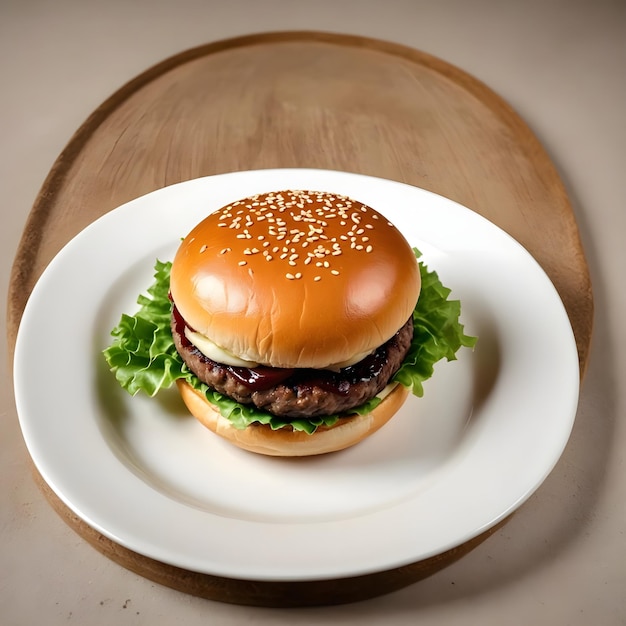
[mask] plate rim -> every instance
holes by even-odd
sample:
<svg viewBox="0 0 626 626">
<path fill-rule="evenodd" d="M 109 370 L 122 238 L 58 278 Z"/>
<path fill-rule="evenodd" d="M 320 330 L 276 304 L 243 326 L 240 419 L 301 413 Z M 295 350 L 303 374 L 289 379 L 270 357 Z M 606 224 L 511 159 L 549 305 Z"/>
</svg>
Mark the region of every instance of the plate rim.
<svg viewBox="0 0 626 626">
<path fill-rule="evenodd" d="M 32 299 L 37 297 L 40 282 L 47 280 L 46 276 L 50 276 L 48 268 L 53 268 L 50 272 L 54 271 L 58 258 L 71 253 L 73 242 L 84 236 L 85 232 L 99 229 L 106 220 L 115 220 L 121 209 L 128 210 L 129 205 L 133 206 L 137 203 L 142 203 L 157 194 L 174 193 L 191 185 L 203 185 L 207 180 L 209 185 L 217 180 L 233 180 L 238 177 L 253 175 L 276 175 L 288 177 L 292 175 L 301 176 L 324 177 L 328 176 L 343 179 L 347 177 L 354 179 L 377 181 L 377 184 L 385 186 L 390 185 L 413 190 L 426 194 L 432 198 L 438 198 L 471 214 L 473 219 L 478 219 L 499 231 L 508 241 L 508 245 L 514 245 L 523 251 L 554 289 L 554 293 L 560 304 L 567 320 L 567 315 L 556 290 L 548 277 L 533 257 L 514 239 L 504 231 L 483 217 L 471 210 L 466 208 L 451 200 L 433 192 L 401 183 L 380 178 L 344 172 L 337 172 L 330 170 L 291 168 L 287 169 L 267 168 L 267 169 L 244 172 L 237 172 L 210 176 L 183 182 L 146 194 L 129 202 L 106 214 L 91 224 L 68 243 L 59 253 L 44 272 L 33 292 L 25 310 L 25 315 L 22 319 L 23 324 L 27 324 L 30 317 L 26 313 L 32 307 L 30 303 Z M 18 400 L 18 387 L 21 377 L 18 370 L 21 359 L 20 355 L 22 340 L 22 323 L 17 335 L 14 366 L 14 382 L 16 397 L 16 403 L 21 404 Z M 98 529 L 99 524 L 84 518 L 75 508 L 74 503 L 66 501 L 61 492 L 50 483 L 43 472 L 42 476 L 64 503 L 92 527 Z M 276 573 L 263 576 L 261 572 L 256 572 L 252 579 L 259 579 L 268 580 L 285 578 L 285 573 Z M 486 528 L 478 529 L 467 539 L 476 536 L 488 528 L 496 524 L 512 511 L 503 511 L 499 518 L 493 520 Z M 414 562 L 416 558 L 407 556 L 406 563 L 388 563 L 380 568 L 370 571 L 378 571 Z M 332 577 L 362 574 L 368 571 L 347 571 L 328 574 Z M 554 463 L 546 470 L 545 477 L 549 474 L 558 460 L 567 442 L 566 438 L 559 453 L 555 456 Z M 319 577 L 319 571 L 309 576 L 303 576 L 301 572 L 295 579 L 300 580 Z M 576 350 L 574 336 L 568 320 L 568 325 L 575 356 Z M 234 572 L 220 572 L 208 571 L 204 573 L 232 576 Z M 434 553 L 420 555 L 419 560 L 440 553 L 442 549 L 438 548 Z M 149 554 L 144 555 L 166 562 L 170 562 L 168 559 Z M 575 409 L 570 420 L 569 433 L 573 425 L 575 414 Z M 525 495 L 524 502 L 540 485 L 543 480 L 532 491 Z M 24 431 L 23 418 L 18 408 L 18 414 L 20 418 L 20 424 Z M 135 546 L 118 541 L 132 550 L 136 550 Z M 32 457 L 36 466 L 40 469 L 36 458 Z M 450 548 L 456 547 L 460 543 L 456 543 L 447 547 Z M 247 578 L 239 572 L 237 578 Z M 102 528 L 100 532 L 107 534 L 106 528 Z M 576 403 L 578 396 L 578 386 L 576 386 Z M 27 440 L 27 445 L 32 456 L 31 447 Z M 576 356 L 576 368 L 578 372 L 578 360 Z M 170 564 L 180 566 L 179 562 Z M 141 550 L 137 551 L 141 554 L 146 554 Z M 513 510 L 519 506 L 520 502 Z"/>
</svg>

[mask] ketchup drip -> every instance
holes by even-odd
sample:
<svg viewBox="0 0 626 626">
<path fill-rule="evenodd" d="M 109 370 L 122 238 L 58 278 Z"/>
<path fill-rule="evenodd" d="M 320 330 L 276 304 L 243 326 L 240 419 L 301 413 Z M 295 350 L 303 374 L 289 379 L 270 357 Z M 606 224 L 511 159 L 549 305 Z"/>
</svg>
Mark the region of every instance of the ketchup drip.
<svg viewBox="0 0 626 626">
<path fill-rule="evenodd" d="M 202 353 L 189 341 L 184 332 L 186 324 L 175 305 L 173 307 L 173 314 L 175 330 L 180 337 L 183 347 L 193 350 L 205 360 L 210 361 L 214 366 L 224 368 L 228 371 L 241 383 L 247 387 L 254 390 L 266 390 L 279 384 L 289 378 L 293 374 L 294 369 L 268 367 L 262 365 L 252 368 L 233 366 L 216 362 L 211 360 Z"/>
</svg>

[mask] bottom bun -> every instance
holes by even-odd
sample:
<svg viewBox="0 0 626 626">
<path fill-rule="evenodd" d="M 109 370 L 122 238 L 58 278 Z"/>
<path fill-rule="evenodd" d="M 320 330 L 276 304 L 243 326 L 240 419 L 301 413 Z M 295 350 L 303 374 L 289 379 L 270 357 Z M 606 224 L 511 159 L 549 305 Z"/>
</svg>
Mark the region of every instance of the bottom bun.
<svg viewBox="0 0 626 626">
<path fill-rule="evenodd" d="M 398 383 L 376 408 L 366 415 L 356 415 L 343 417 L 332 427 L 320 427 L 312 434 L 285 428 L 273 430 L 268 425 L 254 424 L 244 429 L 237 429 L 200 393 L 183 380 L 178 380 L 177 385 L 184 402 L 192 415 L 213 432 L 241 448 L 259 454 L 288 457 L 319 455 L 344 449 L 357 443 L 374 433 L 391 419 L 404 403 L 409 393 L 409 389 Z"/>
</svg>

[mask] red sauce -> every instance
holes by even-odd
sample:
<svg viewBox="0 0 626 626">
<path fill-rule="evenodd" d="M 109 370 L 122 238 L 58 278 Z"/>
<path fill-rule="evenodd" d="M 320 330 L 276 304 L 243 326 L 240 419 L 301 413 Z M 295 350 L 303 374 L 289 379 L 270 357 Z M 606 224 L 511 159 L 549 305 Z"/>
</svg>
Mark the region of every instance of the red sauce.
<svg viewBox="0 0 626 626">
<path fill-rule="evenodd" d="M 291 377 L 295 370 L 284 368 L 275 368 L 264 366 L 259 366 L 255 368 L 238 367 L 227 365 L 225 366 L 234 377 L 245 386 L 253 390 L 264 390 L 275 386 L 283 382 Z"/>
<path fill-rule="evenodd" d="M 175 305 L 173 307 L 173 316 L 175 324 L 175 329 L 179 337 L 184 348 L 194 350 L 204 360 L 211 363 L 215 367 L 225 368 L 241 383 L 247 387 L 254 390 L 264 390 L 275 386 L 289 378 L 293 373 L 294 369 L 280 368 L 275 368 L 264 366 L 259 366 L 255 368 L 240 367 L 223 364 L 211 360 L 198 350 L 189 340 L 186 336 L 184 331 L 186 324 Z"/>
</svg>

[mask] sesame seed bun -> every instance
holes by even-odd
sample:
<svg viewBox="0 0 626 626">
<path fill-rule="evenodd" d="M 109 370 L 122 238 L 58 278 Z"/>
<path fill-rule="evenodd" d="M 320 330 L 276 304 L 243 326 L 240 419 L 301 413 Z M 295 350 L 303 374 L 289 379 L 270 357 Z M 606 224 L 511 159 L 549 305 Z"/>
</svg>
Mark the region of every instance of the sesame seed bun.
<svg viewBox="0 0 626 626">
<path fill-rule="evenodd" d="M 394 416 L 404 403 L 409 393 L 407 388 L 398 383 L 376 408 L 366 415 L 355 415 L 341 418 L 337 424 L 331 427 L 320 427 L 312 435 L 289 428 L 273 430 L 267 425 L 255 424 L 243 429 L 237 429 L 225 418 L 221 416 L 218 409 L 208 402 L 205 397 L 180 378 L 177 382 L 179 391 L 190 413 L 208 429 L 237 446 L 251 452 L 272 456 L 292 457 L 318 455 L 345 449 L 365 439 L 382 427 Z"/>
<path fill-rule="evenodd" d="M 399 230 L 377 211 L 355 200 L 335 194 L 311 191 L 284 191 L 261 194 L 235 202 L 209 215 L 185 237 L 173 261 L 170 284 L 172 298 L 180 314 L 188 326 L 238 358 L 275 367 L 302 368 L 323 368 L 347 362 L 370 352 L 391 338 L 412 314 L 420 291 L 420 273 L 413 251 Z"/>
</svg>

